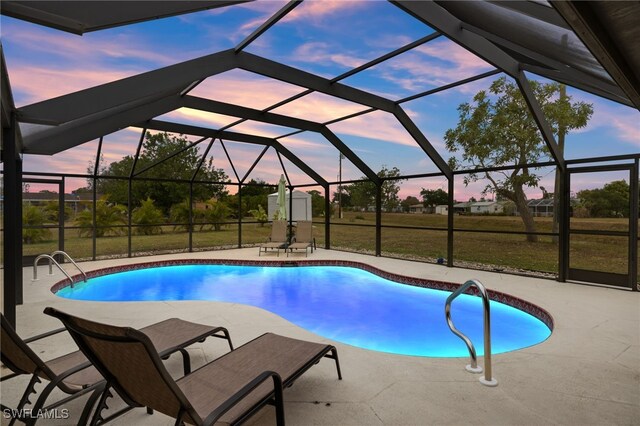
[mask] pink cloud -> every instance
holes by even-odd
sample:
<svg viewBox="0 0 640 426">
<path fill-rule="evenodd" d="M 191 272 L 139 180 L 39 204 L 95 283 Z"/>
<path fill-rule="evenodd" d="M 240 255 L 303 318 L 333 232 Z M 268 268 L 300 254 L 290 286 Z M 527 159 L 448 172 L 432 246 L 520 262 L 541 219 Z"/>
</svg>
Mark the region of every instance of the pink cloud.
<svg viewBox="0 0 640 426">
<path fill-rule="evenodd" d="M 437 40 L 418 47 L 377 67 L 381 77 L 411 92 L 415 92 L 430 87 L 436 87 L 457 81 L 491 70 L 493 67 L 478 57 L 448 40 Z M 464 86 L 459 86 L 458 91 L 470 90 Z"/>
<path fill-rule="evenodd" d="M 345 116 L 367 109 L 368 107 L 316 92 L 310 94 L 279 107 L 272 112 L 285 115 L 321 123 Z"/>
<path fill-rule="evenodd" d="M 239 105 L 259 109 L 263 109 L 305 90 L 303 88 L 253 74 L 239 69 L 235 69 L 215 76 L 210 77 L 190 92 L 191 95 Z"/>
<path fill-rule="evenodd" d="M 180 108 L 158 117 L 159 120 L 164 120 L 182 124 L 194 125 L 212 129 L 218 129 L 238 120 L 234 117 L 187 108 Z"/>
<path fill-rule="evenodd" d="M 278 140 L 291 151 L 312 168 L 321 176 L 327 180 L 332 181 L 336 180 L 338 172 L 338 159 L 339 153 L 337 149 L 322 137 L 312 133 L 304 133 L 297 135 Z M 351 176 L 349 175 L 348 170 L 355 169 L 348 160 L 343 160 L 343 173 L 344 179 L 351 179 L 359 177 L 361 173 Z"/>
<path fill-rule="evenodd" d="M 574 130 L 575 133 L 586 133 L 599 128 L 606 128 L 620 140 L 633 146 L 640 147 L 640 126 L 639 124 L 640 116 L 638 111 L 632 108 L 621 105 L 580 93 L 578 96 L 574 96 L 574 99 L 592 103 L 594 112 L 592 117 L 585 128 Z"/>
<path fill-rule="evenodd" d="M 36 26 L 21 26 L 9 24 L 8 29 L 11 33 L 11 43 L 16 47 L 31 52 L 49 54 L 54 52 L 56 56 L 67 61 L 67 63 L 85 64 L 110 58 L 117 59 L 128 58 L 147 61 L 157 66 L 163 66 L 182 60 L 162 51 L 158 52 L 139 35 L 131 35 L 126 32 L 122 32 L 111 35 L 109 39 L 103 39 L 101 33 L 89 34 L 81 38 L 67 33 L 50 31 Z"/>
<path fill-rule="evenodd" d="M 252 121 L 246 121 L 228 130 L 235 131 L 242 133 L 251 134 L 264 137 L 271 138 L 277 137 L 291 132 L 295 130 L 290 128 L 258 122 Z"/>
<path fill-rule="evenodd" d="M 283 173 L 283 170 L 278 160 L 277 155 L 274 149 L 270 148 L 265 154 L 248 177 L 247 180 L 254 179 L 261 179 L 269 183 L 277 183 Z M 311 179 L 302 174 L 301 174 L 296 167 L 290 164 L 287 168 L 287 173 L 294 184 L 295 183 L 309 183 Z"/>
<path fill-rule="evenodd" d="M 234 142 L 228 142 L 224 141 L 232 161 L 241 179 L 244 176 L 257 158 L 263 148 L 262 146 L 251 145 Z M 258 163 L 247 179 L 261 179 L 267 182 L 276 184 L 280 177 L 283 172 L 274 149 L 270 148 Z M 235 176 L 219 143 L 216 143 L 212 152 L 215 166 L 223 168 L 234 182 Z M 311 179 L 290 163 L 283 157 L 288 174 L 293 184 L 303 184 L 312 183 Z"/>
<path fill-rule="evenodd" d="M 172 54 L 156 49 L 143 37 L 125 31 L 113 34 L 108 39 L 104 39 L 102 34 L 91 34 L 81 37 L 34 26 L 18 25 L 12 22 L 3 22 L 3 35 L 10 33 L 11 37 L 8 42 L 13 49 L 23 52 L 15 58 L 9 58 L 8 68 L 10 77 L 18 103 L 24 105 L 84 89 L 134 75 L 186 59 L 188 54 L 184 52 Z M 122 64 L 123 60 L 130 61 L 131 65 Z"/>
<path fill-rule="evenodd" d="M 415 50 L 427 56 L 437 59 L 452 63 L 457 68 L 470 69 L 476 72 L 492 68 L 492 66 L 474 54 L 463 48 L 451 41 L 446 39 L 440 39 L 424 44 L 416 48 Z"/>
<path fill-rule="evenodd" d="M 81 174 L 86 174 L 89 167 L 95 160 L 97 149 L 97 139 L 56 155 L 50 156 L 25 154 L 23 160 L 23 168 L 25 175 L 29 172 L 39 172 L 46 171 L 54 173 Z M 74 179 L 70 182 L 68 182 L 65 188 L 66 192 L 70 192 L 80 186 L 86 186 L 86 181 L 83 179 Z M 31 192 L 38 192 L 32 185 Z M 42 189 L 52 189 L 48 187 Z"/>
<path fill-rule="evenodd" d="M 120 79 L 135 74 L 135 72 L 125 70 L 97 69 L 84 70 L 78 69 L 56 69 L 33 66 L 13 66 L 10 72 L 10 78 L 16 101 L 21 106 L 45 100 Z"/>
<path fill-rule="evenodd" d="M 374 139 L 389 143 L 417 147 L 417 145 L 415 141 L 402 126 L 392 114 L 379 111 L 375 111 L 370 113 L 355 117 L 347 120 L 332 124 L 329 127 L 335 132 L 350 135 Z"/>
<path fill-rule="evenodd" d="M 338 13 L 344 13 L 347 9 L 352 11 L 366 6 L 367 2 L 344 0 L 312 0 L 304 2 L 288 14 L 283 20 L 283 22 L 289 22 L 301 20 L 306 24 L 319 25 L 326 19 L 328 19 Z"/>
<path fill-rule="evenodd" d="M 293 57 L 298 61 L 309 63 L 334 63 L 349 68 L 355 68 L 367 62 L 367 60 L 362 58 L 358 58 L 345 53 L 335 53 L 327 42 L 312 42 L 305 43 L 297 47 L 293 53 Z"/>
</svg>

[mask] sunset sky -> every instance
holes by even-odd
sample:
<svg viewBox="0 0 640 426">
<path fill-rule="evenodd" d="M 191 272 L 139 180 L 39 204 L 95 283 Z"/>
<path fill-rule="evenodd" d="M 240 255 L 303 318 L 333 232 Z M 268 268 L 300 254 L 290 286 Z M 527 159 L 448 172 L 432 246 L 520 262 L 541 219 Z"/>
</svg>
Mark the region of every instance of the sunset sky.
<svg viewBox="0 0 640 426">
<path fill-rule="evenodd" d="M 22 106 L 209 54 L 233 47 L 286 3 L 281 1 L 266 0 L 95 32 L 78 36 L 1 16 L 2 41 L 16 104 Z M 332 78 L 431 33 L 432 29 L 384 1 L 306 1 L 251 45 L 246 51 L 328 78 Z M 442 36 L 435 40 L 357 75 L 341 82 L 394 100 L 489 71 L 492 67 Z M 376 172 L 383 166 L 398 167 L 403 174 L 431 173 L 438 170 L 392 115 L 376 111 L 329 127 Z M 636 153 L 640 151 L 639 111 L 569 87 L 569 96 L 593 104 L 594 114 L 587 127 L 568 135 L 565 158 L 573 158 Z M 305 89 L 238 70 L 208 78 L 190 94 L 259 109 L 267 107 Z M 443 138 L 446 130 L 457 125 L 457 105 L 470 100 L 477 91 L 488 87 L 498 75 L 403 104 L 406 111 L 445 159 L 453 155 L 444 148 Z M 307 132 L 279 140 L 329 181 L 336 181 L 338 173 L 338 151 L 319 135 Z M 314 92 L 273 112 L 321 122 L 366 109 L 366 107 Z M 24 171 L 84 173 L 96 154 L 97 140 L 52 157 L 25 155 Z M 134 153 L 141 131 L 131 128 L 106 136 L 103 149 L 104 165 Z M 236 118 L 184 109 L 167 114 L 162 119 L 214 128 L 233 122 Z M 227 146 L 239 174 L 243 175 L 261 151 L 260 147 L 230 142 Z M 273 152 L 269 152 L 250 176 L 275 183 L 282 170 Z M 273 137 L 289 133 L 292 129 L 252 122 L 246 122 L 229 130 Z M 446 178 L 410 180 L 402 184 L 401 196 L 418 195 L 421 187 L 446 189 Z M 461 178 L 456 180 L 456 199 L 465 200 L 478 194 L 483 185 L 479 183 L 465 188 Z M 224 169 L 235 180 L 221 147 L 216 143 L 211 152 L 216 166 Z M 293 184 L 311 183 L 311 179 L 286 162 Z M 363 174 L 346 160 L 343 164 L 343 179 L 357 179 Z M 541 170 L 543 187 L 552 188 L 553 169 Z M 583 188 L 601 186 L 596 175 L 592 183 L 585 175 L 578 185 Z M 87 184 L 81 179 L 71 179 L 66 186 L 68 190 Z M 540 198 L 537 189 L 530 193 L 530 198 Z M 529 73 L 530 78 L 543 80 Z"/>
</svg>

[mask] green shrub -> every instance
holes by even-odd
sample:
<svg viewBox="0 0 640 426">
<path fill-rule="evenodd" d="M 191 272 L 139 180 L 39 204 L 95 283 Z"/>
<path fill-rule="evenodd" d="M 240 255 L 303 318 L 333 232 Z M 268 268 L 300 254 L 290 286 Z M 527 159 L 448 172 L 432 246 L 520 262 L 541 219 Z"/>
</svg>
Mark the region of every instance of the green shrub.
<svg viewBox="0 0 640 426">
<path fill-rule="evenodd" d="M 216 231 L 220 231 L 223 223 L 230 214 L 230 209 L 224 202 L 220 201 L 210 201 L 206 203 L 207 207 L 204 211 L 204 220 L 207 222 L 213 223 L 213 229 Z"/>
<path fill-rule="evenodd" d="M 124 233 L 125 229 L 116 225 L 123 225 L 127 223 L 127 212 L 125 207 L 117 204 L 113 205 L 109 204 L 105 199 L 101 199 L 96 202 L 96 237 L 103 237 L 109 235 L 119 235 Z M 86 237 L 92 237 L 93 233 L 93 215 L 91 210 L 84 210 L 76 216 L 75 224 L 81 228 L 79 234 Z"/>
<path fill-rule="evenodd" d="M 23 226 L 41 226 L 45 224 L 46 216 L 44 212 L 39 208 L 33 205 L 25 204 L 23 207 L 22 216 Z M 46 241 L 50 234 L 49 230 L 44 228 L 38 228 L 34 229 L 28 228 L 23 228 L 22 238 L 23 244 L 31 244 L 39 242 Z"/>
<path fill-rule="evenodd" d="M 57 223 L 59 219 L 58 220 L 59 212 L 59 205 L 58 201 L 48 201 L 44 208 L 44 212 L 46 216 L 47 221 Z M 71 216 L 72 210 L 69 206 L 65 204 L 64 207 L 64 221 L 68 220 Z"/>
<path fill-rule="evenodd" d="M 150 235 L 158 233 L 162 233 L 162 229 L 160 225 L 164 220 L 164 216 L 161 210 L 155 206 L 154 201 L 149 197 L 144 201 L 142 202 L 140 206 L 134 209 L 132 213 L 132 222 L 136 225 L 143 225 L 141 226 L 136 226 L 135 231 L 137 234 Z"/>
<path fill-rule="evenodd" d="M 267 213 L 262 206 L 263 205 L 258 205 L 258 208 L 254 210 L 249 210 L 249 212 L 253 217 L 254 219 L 260 223 L 260 227 L 263 227 L 266 222 L 268 222 L 268 217 Z"/>
<path fill-rule="evenodd" d="M 183 202 L 178 203 L 171 206 L 170 211 L 170 219 L 172 223 L 178 223 L 178 225 L 174 225 L 174 230 L 180 229 L 184 230 L 188 230 L 189 226 L 190 208 L 188 200 L 184 200 Z M 194 221 L 198 213 L 197 209 L 194 209 L 193 213 L 194 215 Z"/>
</svg>

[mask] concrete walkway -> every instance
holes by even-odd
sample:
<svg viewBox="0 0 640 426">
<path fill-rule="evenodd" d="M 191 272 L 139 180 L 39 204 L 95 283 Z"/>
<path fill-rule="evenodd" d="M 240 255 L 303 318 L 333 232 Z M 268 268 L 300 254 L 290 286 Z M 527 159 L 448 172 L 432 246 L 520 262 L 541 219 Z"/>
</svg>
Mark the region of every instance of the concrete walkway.
<svg viewBox="0 0 640 426">
<path fill-rule="evenodd" d="M 398 274 L 460 283 L 470 278 L 478 278 L 489 288 L 511 294 L 541 306 L 553 315 L 556 327 L 551 337 L 542 344 L 514 352 L 494 356 L 494 375 L 499 381 L 499 387 L 489 389 L 478 382 L 478 376 L 465 372 L 466 359 L 425 358 L 393 355 L 365 350 L 336 342 L 345 379 L 338 382 L 333 361 L 324 360 L 310 370 L 285 392 L 287 424 L 292 425 L 407 425 L 446 424 L 527 425 L 542 424 L 585 425 L 640 424 L 640 293 L 433 265 L 333 251 L 318 250 L 309 258 L 359 261 Z M 38 282 L 31 282 L 32 271 L 27 267 L 24 272 L 25 304 L 18 307 L 18 333 L 26 337 L 61 326 L 56 320 L 42 314 L 44 307 L 50 306 L 99 321 L 139 327 L 170 317 L 224 326 L 229 329 L 235 344 L 239 345 L 267 331 L 315 341 L 327 341 L 267 311 L 244 305 L 214 302 L 148 302 L 108 303 L 75 301 L 58 298 L 49 291 L 52 284 L 62 278 L 61 273 L 49 278 L 45 266 L 40 266 Z M 131 263 L 179 258 L 258 259 L 257 248 L 82 263 L 82 267 L 88 270 Z M 225 353 L 224 342 L 216 338 L 190 348 L 194 368 Z M 173 420 L 157 413 L 149 417 L 143 409 L 136 409 L 111 423 L 118 425 L 173 425 Z M 69 337 L 58 335 L 32 346 L 45 360 L 75 348 Z M 1 390 L 2 404 L 14 406 L 28 379 L 18 378 L 3 383 Z M 42 424 L 74 424 L 86 398 L 82 398 L 68 406 L 70 419 L 58 421 L 43 421 Z M 274 410 L 267 406 L 248 423 L 255 425 L 274 425 Z M 177 376 L 181 367 L 180 356 L 167 360 L 170 371 Z M 275 255 L 261 256 L 261 260 L 276 259 Z"/>
</svg>

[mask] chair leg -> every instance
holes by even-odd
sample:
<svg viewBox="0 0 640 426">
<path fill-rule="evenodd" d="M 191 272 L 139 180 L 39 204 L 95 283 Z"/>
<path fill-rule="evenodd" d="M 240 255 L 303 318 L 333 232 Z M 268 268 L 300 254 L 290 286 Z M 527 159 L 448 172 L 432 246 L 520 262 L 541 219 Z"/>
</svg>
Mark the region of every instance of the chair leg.
<svg viewBox="0 0 640 426">
<path fill-rule="evenodd" d="M 183 348 L 180 348 L 179 351 L 182 354 L 183 358 L 183 366 L 184 374 L 185 376 L 191 372 L 190 361 L 190 356 L 187 350 Z"/>
<path fill-rule="evenodd" d="M 184 425 L 183 418 L 184 414 L 184 410 L 180 410 L 176 419 L 174 426 L 180 426 Z"/>
<path fill-rule="evenodd" d="M 285 426 L 284 398 L 283 400 L 283 385 L 280 376 L 274 375 L 272 377 L 274 384 L 274 398 L 275 402 L 274 404 L 276 412 L 276 422 L 277 426 Z"/>
<path fill-rule="evenodd" d="M 38 413 L 43 407 L 45 402 L 49 395 L 57 386 L 59 381 L 55 380 L 51 382 L 44 388 L 35 404 L 32 409 L 32 413 Z M 30 426 L 35 424 L 37 420 L 37 415 L 36 417 L 32 417 L 26 420 L 25 423 Z"/>
<path fill-rule="evenodd" d="M 339 360 L 337 350 L 334 346 L 331 350 L 331 355 L 327 354 L 324 356 L 331 359 L 334 359 L 336 364 L 337 372 L 339 380 L 342 380 L 342 376 L 341 371 Z"/>
<path fill-rule="evenodd" d="M 98 386 L 96 388 L 91 394 L 81 414 L 81 416 L 78 422 L 78 426 L 82 426 L 86 425 L 90 414 L 92 409 L 99 397 L 103 394 L 106 389 L 106 383 Z"/>
<path fill-rule="evenodd" d="M 102 416 L 102 411 L 109 408 L 106 402 L 109 397 L 112 397 L 112 393 L 110 391 L 110 387 L 108 383 L 107 383 L 104 390 L 101 394 L 100 399 L 96 407 L 96 409 L 90 423 L 90 426 L 95 426 L 102 422 L 104 419 Z"/>
<path fill-rule="evenodd" d="M 224 338 L 227 340 L 231 351 L 235 350 L 234 349 L 230 335 L 227 329 L 225 328 L 224 328 L 221 330 L 224 335 Z"/>
<path fill-rule="evenodd" d="M 40 378 L 38 377 L 36 371 L 32 377 L 23 394 L 21 398 L 17 407 L 17 411 L 20 412 L 24 408 L 26 404 L 31 404 L 29 398 L 32 394 L 36 394 L 35 385 L 41 382 Z"/>
</svg>

